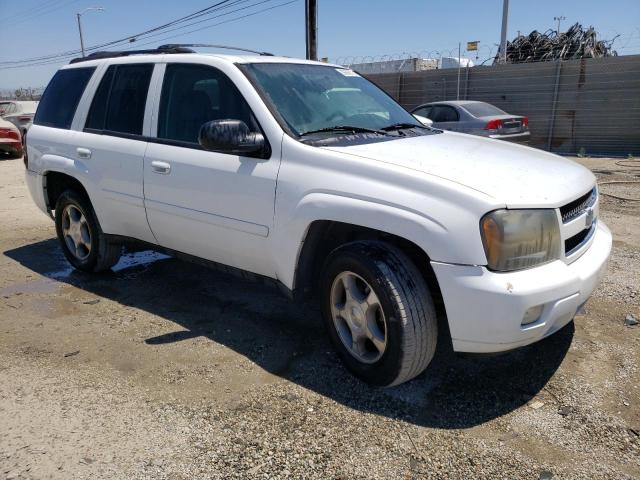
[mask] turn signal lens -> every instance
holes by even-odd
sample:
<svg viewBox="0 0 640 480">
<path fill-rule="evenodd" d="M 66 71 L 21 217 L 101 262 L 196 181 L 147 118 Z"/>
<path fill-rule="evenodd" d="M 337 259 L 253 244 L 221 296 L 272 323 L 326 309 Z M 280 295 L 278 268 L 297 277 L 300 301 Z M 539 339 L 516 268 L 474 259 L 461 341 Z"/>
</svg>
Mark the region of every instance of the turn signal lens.
<svg viewBox="0 0 640 480">
<path fill-rule="evenodd" d="M 560 258 L 561 252 L 560 234 L 558 220 L 555 210 L 547 209 L 515 210 L 502 209 L 491 212 L 483 217 L 480 223 L 481 235 L 487 259 L 487 265 L 489 269 L 497 271 L 511 271 L 534 267 Z"/>
<path fill-rule="evenodd" d="M 495 265 L 499 263 L 500 255 L 500 250 L 502 243 L 502 238 L 500 229 L 496 221 L 492 217 L 487 217 L 482 223 L 483 238 L 488 262 L 491 265 Z"/>
</svg>

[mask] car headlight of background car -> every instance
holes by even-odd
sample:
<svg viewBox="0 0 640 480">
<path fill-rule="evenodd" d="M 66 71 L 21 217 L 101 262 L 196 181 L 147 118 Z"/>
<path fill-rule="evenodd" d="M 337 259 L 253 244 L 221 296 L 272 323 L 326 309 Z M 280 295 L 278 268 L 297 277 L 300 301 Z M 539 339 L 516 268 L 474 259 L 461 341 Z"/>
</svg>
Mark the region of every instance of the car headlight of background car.
<svg viewBox="0 0 640 480">
<path fill-rule="evenodd" d="M 512 210 L 502 209 L 487 213 L 481 220 L 480 225 L 482 239 L 488 263 L 488 268 L 497 271 L 513 271 L 532 267 L 553 261 L 561 257 L 560 231 L 556 211 L 551 209 L 518 209 Z"/>
</svg>

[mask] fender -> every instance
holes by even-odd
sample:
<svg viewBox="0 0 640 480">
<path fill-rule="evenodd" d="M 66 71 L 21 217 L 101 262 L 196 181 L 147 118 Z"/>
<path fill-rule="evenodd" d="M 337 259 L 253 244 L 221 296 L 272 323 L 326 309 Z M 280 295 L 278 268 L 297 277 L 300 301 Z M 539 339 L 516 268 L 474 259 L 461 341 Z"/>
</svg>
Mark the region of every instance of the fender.
<svg viewBox="0 0 640 480">
<path fill-rule="evenodd" d="M 51 173 L 58 173 L 67 175 L 80 183 L 89 198 L 99 222 L 101 217 L 99 210 L 99 205 L 94 201 L 95 195 L 90 186 L 89 171 L 87 166 L 83 161 L 58 155 L 48 154 L 44 154 L 40 159 L 40 164 L 43 168 L 41 173 L 42 177 L 42 186 L 44 194 L 44 198 L 49 212 L 47 212 L 51 217 L 50 211 L 54 209 L 56 205 L 49 205 L 48 198 L 47 174 Z"/>
<path fill-rule="evenodd" d="M 468 236 L 461 238 L 451 231 L 458 230 L 457 225 L 467 220 L 462 209 L 453 227 L 445 225 L 426 213 L 414 211 L 395 205 L 328 192 L 311 192 L 303 197 L 296 206 L 291 217 L 274 229 L 273 246 L 277 278 L 288 288 L 293 289 L 295 273 L 303 244 L 309 228 L 312 223 L 319 220 L 335 221 L 378 230 L 403 238 L 419 246 L 432 260 L 443 261 L 450 260 L 452 249 L 458 248 L 461 252 L 462 263 L 477 264 L 485 260 L 480 240 L 474 248 L 468 241 Z M 464 246 L 455 244 L 464 242 Z"/>
</svg>

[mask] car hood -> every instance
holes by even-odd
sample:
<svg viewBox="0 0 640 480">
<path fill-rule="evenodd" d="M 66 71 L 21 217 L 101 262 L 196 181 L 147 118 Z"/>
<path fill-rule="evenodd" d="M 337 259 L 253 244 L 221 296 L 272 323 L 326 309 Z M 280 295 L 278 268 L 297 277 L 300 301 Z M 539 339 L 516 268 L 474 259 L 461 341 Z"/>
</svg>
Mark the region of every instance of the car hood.
<svg viewBox="0 0 640 480">
<path fill-rule="evenodd" d="M 559 207 L 589 191 L 595 185 L 595 177 L 588 169 L 572 161 L 541 150 L 492 139 L 457 133 L 445 132 L 437 134 L 349 146 L 331 147 L 321 147 L 334 151 L 392 164 L 449 180 L 481 192 L 510 207 Z"/>
</svg>

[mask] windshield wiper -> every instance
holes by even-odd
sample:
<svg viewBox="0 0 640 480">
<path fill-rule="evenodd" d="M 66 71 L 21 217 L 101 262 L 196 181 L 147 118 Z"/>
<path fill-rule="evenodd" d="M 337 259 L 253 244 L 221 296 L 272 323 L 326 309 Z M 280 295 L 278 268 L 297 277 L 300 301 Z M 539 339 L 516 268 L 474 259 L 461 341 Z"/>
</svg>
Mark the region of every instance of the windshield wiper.
<svg viewBox="0 0 640 480">
<path fill-rule="evenodd" d="M 412 128 L 417 128 L 430 129 L 430 128 L 424 125 L 419 124 L 415 124 L 404 122 L 400 123 L 398 123 L 387 126 L 382 128 L 381 130 L 386 131 L 405 129 Z"/>
<path fill-rule="evenodd" d="M 300 136 L 304 136 L 317 133 L 334 132 L 342 132 L 365 133 L 373 133 L 381 135 L 388 135 L 388 133 L 382 130 L 379 130 L 362 127 L 346 125 L 337 125 L 335 126 L 322 128 L 320 129 L 312 130 L 301 133 Z"/>
</svg>

